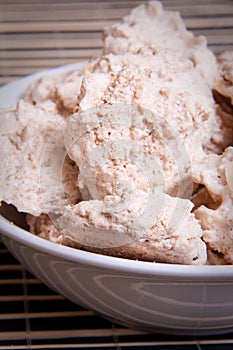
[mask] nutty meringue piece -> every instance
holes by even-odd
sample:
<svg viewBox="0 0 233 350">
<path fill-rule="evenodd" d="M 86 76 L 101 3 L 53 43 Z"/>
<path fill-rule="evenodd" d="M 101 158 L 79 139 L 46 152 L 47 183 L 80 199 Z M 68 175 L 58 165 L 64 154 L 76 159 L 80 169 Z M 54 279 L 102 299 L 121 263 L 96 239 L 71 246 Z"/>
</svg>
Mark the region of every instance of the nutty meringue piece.
<svg viewBox="0 0 233 350">
<path fill-rule="evenodd" d="M 191 31 L 187 30 L 183 21 L 179 13 L 177 12 L 164 10 L 160 1 L 149 1 L 148 3 L 140 5 L 132 10 L 131 13 L 123 18 L 121 23 L 115 24 L 105 29 L 104 36 L 104 54 L 112 53 L 115 54 L 124 54 L 129 52 L 138 53 L 142 49 L 148 52 L 153 48 L 160 52 L 166 49 L 171 49 L 187 57 L 212 88 L 217 71 L 215 55 L 207 48 L 207 42 L 204 36 L 195 37 Z"/>
<path fill-rule="evenodd" d="M 1 183 L 5 185 L 0 187 L 0 200 L 16 206 L 19 211 L 30 213 L 36 216 L 40 214 L 52 211 L 56 212 L 62 206 L 68 203 L 76 203 L 80 197 L 80 193 L 77 187 L 78 171 L 76 166 L 66 155 L 63 140 L 63 129 L 64 125 L 63 118 L 58 114 L 53 102 L 49 101 L 44 102 L 35 106 L 20 100 L 15 110 L 1 112 L 0 135 L 1 146 L 0 159 L 1 166 L 0 179 Z M 70 193 L 70 187 L 72 187 L 73 194 Z"/>
<path fill-rule="evenodd" d="M 225 51 L 217 57 L 218 69 L 218 73 L 215 81 L 214 88 L 217 92 L 227 99 L 233 108 L 233 51 Z"/>
<path fill-rule="evenodd" d="M 200 221 L 203 231 L 203 239 L 212 250 L 222 254 L 224 259 L 229 263 L 233 265 L 233 210 L 232 212 L 233 204 L 233 147 L 228 147 L 222 155 L 207 155 L 204 161 L 202 159 L 202 164 L 196 164 L 196 168 L 193 169 L 193 175 L 196 181 L 205 185 L 213 199 L 216 203 L 220 203 L 218 207 L 214 209 L 210 209 L 203 205 L 201 206 L 194 212 L 196 216 Z M 201 165 L 201 170 L 196 171 Z"/>
</svg>

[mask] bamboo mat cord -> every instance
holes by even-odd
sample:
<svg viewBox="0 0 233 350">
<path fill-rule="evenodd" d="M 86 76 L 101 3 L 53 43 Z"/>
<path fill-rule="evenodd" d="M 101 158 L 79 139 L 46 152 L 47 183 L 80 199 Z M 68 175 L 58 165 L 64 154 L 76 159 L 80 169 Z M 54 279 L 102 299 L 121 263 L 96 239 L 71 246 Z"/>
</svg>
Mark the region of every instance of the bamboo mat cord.
<svg viewBox="0 0 233 350">
<path fill-rule="evenodd" d="M 179 336 L 175 337 L 158 334 L 148 334 L 138 330 L 128 329 L 104 319 L 92 312 L 72 303 L 61 296 L 55 293 L 24 269 L 9 252 L 0 242 L 0 349 L 113 349 L 117 350 L 130 349 L 140 350 L 145 349 L 168 350 L 233 350 L 233 334 L 218 336 L 196 338 Z M 116 1 L 104 0 L 99 1 L 89 0 L 0 0 L 0 85 L 41 70 L 74 62 L 86 60 L 101 54 L 101 32 L 104 27 L 117 21 L 134 7 L 143 2 L 136 0 L 127 1 L 121 0 Z M 217 54 L 225 50 L 233 50 L 233 0 L 164 0 L 163 4 L 167 9 L 180 11 L 187 26 L 198 35 L 202 34 L 207 37 L 210 49 Z"/>
</svg>

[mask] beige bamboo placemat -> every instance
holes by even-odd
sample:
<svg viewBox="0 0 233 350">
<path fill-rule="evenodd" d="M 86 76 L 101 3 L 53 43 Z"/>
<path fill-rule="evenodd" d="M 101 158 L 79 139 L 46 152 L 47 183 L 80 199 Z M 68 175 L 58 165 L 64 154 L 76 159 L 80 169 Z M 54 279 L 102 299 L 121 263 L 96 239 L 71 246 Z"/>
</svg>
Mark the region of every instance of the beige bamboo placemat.
<svg viewBox="0 0 233 350">
<path fill-rule="evenodd" d="M 233 349 L 233 334 L 214 337 L 204 337 L 199 339 L 180 337 L 172 337 L 156 334 L 148 334 L 116 325 L 72 303 L 53 292 L 38 280 L 27 272 L 12 256 L 0 242 L 0 349 L 114 349 L 119 350 L 123 349 L 190 350 L 228 350 Z M 101 53 L 101 31 L 103 27 L 117 21 L 133 7 L 143 1 L 119 1 L 33 0 L 0 0 L 0 85 L 40 70 L 73 62 L 86 60 Z M 183 0 L 164 0 L 164 4 L 168 9 L 180 11 L 184 18 L 186 25 L 197 34 L 203 34 L 208 38 L 209 46 L 216 54 L 228 49 L 233 50 L 233 0 L 199 0 L 195 1 Z"/>
</svg>

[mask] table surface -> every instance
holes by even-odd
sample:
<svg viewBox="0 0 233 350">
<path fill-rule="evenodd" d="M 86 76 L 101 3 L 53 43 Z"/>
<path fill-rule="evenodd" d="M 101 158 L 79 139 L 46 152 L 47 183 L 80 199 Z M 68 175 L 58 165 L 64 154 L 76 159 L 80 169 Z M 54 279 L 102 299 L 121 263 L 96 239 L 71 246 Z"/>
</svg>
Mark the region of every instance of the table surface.
<svg viewBox="0 0 233 350">
<path fill-rule="evenodd" d="M 233 349 L 233 333 L 219 336 L 210 336 L 195 338 L 188 337 L 163 335 L 157 333 L 149 334 L 126 328 L 112 323 L 56 294 L 24 269 L 0 242 L 0 349 L 57 349 L 61 348 L 70 349 L 142 349 L 173 350 L 177 349 L 186 350 L 228 350 Z M 115 22 L 128 13 L 130 9 L 144 1 L 104 0 L 100 1 L 54 0 L 0 0 L 0 85 L 40 70 L 69 63 L 86 60 L 101 53 L 101 31 L 105 26 Z M 207 37 L 210 48 L 217 54 L 225 50 L 233 50 L 233 0 L 192 0 L 166 0 L 162 2 L 167 9 L 180 11 L 188 28 L 192 29 L 196 35 L 202 34 Z"/>
</svg>

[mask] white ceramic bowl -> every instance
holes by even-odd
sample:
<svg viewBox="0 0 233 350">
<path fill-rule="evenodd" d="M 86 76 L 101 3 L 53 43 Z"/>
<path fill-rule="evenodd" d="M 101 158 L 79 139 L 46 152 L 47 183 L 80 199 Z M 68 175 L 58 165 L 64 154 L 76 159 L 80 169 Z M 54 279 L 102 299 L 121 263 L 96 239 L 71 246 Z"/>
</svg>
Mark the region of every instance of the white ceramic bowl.
<svg viewBox="0 0 233 350">
<path fill-rule="evenodd" d="M 12 253 L 22 264 L 27 269 L 51 288 L 74 302 L 94 311 L 105 317 L 127 326 L 149 331 L 157 331 L 175 334 L 197 335 L 226 333 L 233 331 L 233 266 L 190 266 L 143 262 L 105 256 L 58 245 L 33 235 L 12 223 L 0 215 L 0 229 L 3 241 Z M 39 76 L 37 74 L 9 84 L 0 89 L 0 101 L 1 107 L 6 107 L 15 103 L 30 81 Z M 59 69 L 59 71 L 75 67 L 71 65 Z M 13 212 L 11 221 L 18 220 Z M 52 71 L 39 73 L 40 76 Z M 80 67 L 80 64 L 74 66 Z"/>
<path fill-rule="evenodd" d="M 215 334 L 233 331 L 233 266 L 188 266 L 143 262 L 105 256 L 78 250 L 53 243 L 33 235 L 8 221 L 0 215 L 0 231 L 2 235 L 3 242 L 22 265 L 51 288 L 74 302 L 94 311 L 103 316 L 127 326 L 149 331 L 157 331 L 178 334 L 198 335 L 205 334 Z"/>
</svg>

